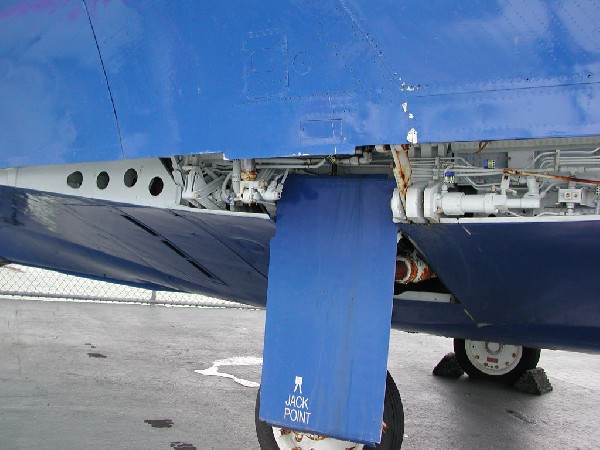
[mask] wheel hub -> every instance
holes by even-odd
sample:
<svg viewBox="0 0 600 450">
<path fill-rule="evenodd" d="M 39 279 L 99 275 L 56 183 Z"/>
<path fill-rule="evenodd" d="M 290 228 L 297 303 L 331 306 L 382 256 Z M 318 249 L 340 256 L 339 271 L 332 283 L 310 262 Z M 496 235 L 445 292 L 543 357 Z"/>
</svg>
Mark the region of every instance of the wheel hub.
<svg viewBox="0 0 600 450">
<path fill-rule="evenodd" d="M 485 347 L 486 351 L 490 354 L 495 355 L 499 354 L 502 350 L 503 346 L 504 345 L 500 343 L 490 342 L 485 341 Z"/>
<path fill-rule="evenodd" d="M 465 340 L 465 348 L 468 359 L 479 370 L 484 373 L 491 375 L 502 375 L 514 370 L 522 358 L 522 347 L 518 346 L 486 341 L 477 341 Z"/>
<path fill-rule="evenodd" d="M 274 427 L 273 428 L 273 434 L 276 442 L 280 450 L 362 450 L 364 445 L 334 439 L 314 434 L 300 432 Z"/>
</svg>

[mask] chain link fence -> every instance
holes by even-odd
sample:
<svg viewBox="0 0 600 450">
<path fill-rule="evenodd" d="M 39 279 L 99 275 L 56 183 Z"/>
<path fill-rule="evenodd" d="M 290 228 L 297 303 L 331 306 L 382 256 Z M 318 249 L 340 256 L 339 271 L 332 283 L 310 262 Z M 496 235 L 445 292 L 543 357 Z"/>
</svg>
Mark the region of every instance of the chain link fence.
<svg viewBox="0 0 600 450">
<path fill-rule="evenodd" d="M 170 305 L 254 309 L 254 307 L 238 303 L 218 299 L 202 295 L 177 292 L 148 290 L 119 284 L 87 279 L 52 271 L 13 264 L 0 267 L 0 298 L 50 300 L 48 299 L 83 301 L 115 302 Z"/>
</svg>

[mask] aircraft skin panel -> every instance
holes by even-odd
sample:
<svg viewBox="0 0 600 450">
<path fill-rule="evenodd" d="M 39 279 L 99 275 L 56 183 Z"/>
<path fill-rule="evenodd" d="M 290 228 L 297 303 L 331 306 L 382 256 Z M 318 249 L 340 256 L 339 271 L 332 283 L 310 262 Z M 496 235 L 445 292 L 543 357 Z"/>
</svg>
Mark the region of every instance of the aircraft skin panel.
<svg viewBox="0 0 600 450">
<path fill-rule="evenodd" d="M 72 2 L 14 3 L 0 8 L 0 65 L 4 76 L 0 116 L 11 125 L 0 133 L 0 163 L 1 167 L 224 151 L 228 158 L 270 157 L 297 154 L 353 153 L 355 145 L 406 142 L 413 128 L 419 142 L 478 140 L 591 135 L 600 126 L 599 95 L 600 42 L 595 38 L 599 4 L 592 2 L 535 1 L 525 7 L 517 2 L 475 2 L 466 7 L 460 3 L 407 1 L 401 2 L 336 1 L 312 2 L 251 1 L 241 6 L 236 2 Z"/>
<path fill-rule="evenodd" d="M 557 349 L 590 353 L 600 353 L 600 333 L 597 326 L 570 326 L 559 324 L 533 324 L 529 323 L 517 324 L 488 324 L 479 327 L 465 312 L 462 306 L 457 303 L 447 303 L 443 304 L 419 301 L 394 301 L 392 323 L 394 328 L 412 332 L 426 333 L 441 336 L 528 346 L 534 348 L 542 348 Z"/>
<path fill-rule="evenodd" d="M 119 159 L 123 157 L 119 143 L 115 120 L 96 46 L 82 2 L 77 0 L 58 2 L 29 2 L 15 1 L 3 2 L 0 8 L 0 123 L 0 166 L 5 167 Z"/>
<path fill-rule="evenodd" d="M 451 134 L 459 140 L 465 141 L 502 139 L 508 136 L 517 139 L 535 138 L 539 136 L 548 137 L 582 136 L 596 134 L 600 121 L 600 112 L 595 104 L 600 94 L 600 84 L 578 84 L 530 88 L 499 89 L 499 91 L 466 93 L 451 95 L 415 97 L 411 103 L 411 111 L 420 119 L 416 128 L 419 132 L 419 140 L 425 142 L 435 142 L 450 134 L 447 130 L 452 130 Z"/>
<path fill-rule="evenodd" d="M 268 254 L 269 248 L 268 241 L 265 245 L 265 237 L 264 226 L 256 227 L 247 226 L 247 221 L 232 221 L 229 216 L 210 215 L 205 218 L 202 214 L 187 214 L 182 216 L 189 222 L 191 226 L 196 226 L 202 228 L 207 234 L 212 236 L 219 241 L 239 257 L 245 261 L 259 273 L 265 277 L 268 277 L 268 258 L 265 258 L 265 253 Z M 224 229 L 228 230 L 226 234 L 222 233 Z M 256 223 L 264 225 L 257 221 L 264 219 L 257 219 Z M 187 234 L 184 239 L 190 238 Z"/>
<path fill-rule="evenodd" d="M 550 223 L 497 223 L 437 224 L 433 226 L 400 225 L 400 230 L 413 240 L 435 272 L 477 324 L 506 324 L 515 325 L 532 324 L 597 327 L 600 314 L 600 302 L 597 298 L 596 269 L 600 263 L 600 253 L 596 237 L 600 229 L 600 221 L 592 219 L 588 221 Z"/>
<path fill-rule="evenodd" d="M 3 244 L 1 257 L 12 262 L 42 267 L 109 281 L 117 281 L 148 288 L 197 292 L 218 297 L 240 300 L 252 304 L 265 305 L 267 278 L 262 272 L 268 264 L 269 241 L 274 231 L 274 223 L 270 220 L 256 217 L 230 216 L 225 220 L 219 215 L 126 205 L 11 188 L 3 186 L 0 190 L 0 212 L 2 219 L 0 230 L 0 240 Z M 217 238 L 205 230 L 211 226 L 219 231 Z M 247 229 L 246 238 L 240 237 L 240 229 Z"/>
</svg>

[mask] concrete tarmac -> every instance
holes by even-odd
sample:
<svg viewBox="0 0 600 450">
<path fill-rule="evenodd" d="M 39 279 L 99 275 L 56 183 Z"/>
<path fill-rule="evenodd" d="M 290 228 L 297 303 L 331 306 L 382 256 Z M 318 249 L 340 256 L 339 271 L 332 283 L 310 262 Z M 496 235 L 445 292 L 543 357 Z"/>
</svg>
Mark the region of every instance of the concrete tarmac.
<svg viewBox="0 0 600 450">
<path fill-rule="evenodd" d="M 233 380 L 194 372 L 212 367 L 215 361 L 227 360 L 218 371 L 258 384 L 265 311 L 62 302 L 18 301 L 0 299 L 0 449 L 258 449 L 254 428 L 254 406 L 257 388 L 245 386 Z M 599 407 L 600 401 L 600 360 L 599 356 L 543 350 L 540 364 L 549 376 L 555 391 L 540 397 L 520 393 L 508 386 L 470 380 L 465 376 L 455 381 L 432 376 L 432 370 L 442 356 L 453 349 L 450 339 L 392 331 L 389 368 L 400 390 L 405 410 L 405 436 L 403 449 L 488 449 L 600 449 Z"/>
</svg>

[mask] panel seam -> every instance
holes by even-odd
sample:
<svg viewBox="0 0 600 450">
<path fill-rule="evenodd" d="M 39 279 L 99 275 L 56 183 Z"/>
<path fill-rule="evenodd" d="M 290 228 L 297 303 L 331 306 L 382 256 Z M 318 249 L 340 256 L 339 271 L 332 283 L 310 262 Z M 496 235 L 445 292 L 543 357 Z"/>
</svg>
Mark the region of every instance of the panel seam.
<svg viewBox="0 0 600 450">
<path fill-rule="evenodd" d="M 121 156 L 122 159 L 125 159 L 121 130 L 118 118 L 115 104 L 114 99 L 110 85 L 99 45 L 93 24 L 91 18 L 87 5 L 86 0 L 82 0 L 86 13 L 92 33 L 100 61 L 104 78 L 108 91 L 116 126 Z"/>
</svg>

